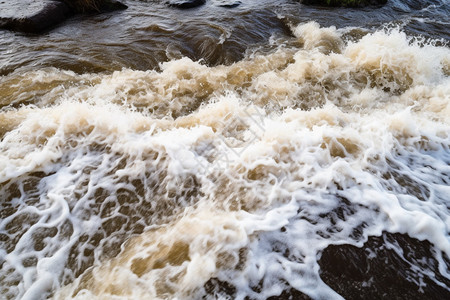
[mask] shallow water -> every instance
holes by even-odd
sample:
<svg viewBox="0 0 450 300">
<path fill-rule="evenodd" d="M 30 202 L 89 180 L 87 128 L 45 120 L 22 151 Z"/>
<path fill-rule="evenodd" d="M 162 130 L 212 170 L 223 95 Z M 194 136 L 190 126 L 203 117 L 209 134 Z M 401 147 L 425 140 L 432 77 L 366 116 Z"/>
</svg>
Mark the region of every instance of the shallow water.
<svg viewBox="0 0 450 300">
<path fill-rule="evenodd" d="M 422 282 L 432 283 L 449 293 L 450 219 L 450 58 L 448 22 L 450 7 L 447 1 L 391 1 L 381 8 L 349 9 L 323 9 L 304 6 L 295 1 L 244 1 L 235 8 L 219 7 L 223 1 L 208 1 L 204 6 L 189 10 L 174 9 L 159 1 L 127 1 L 129 9 L 116 13 L 76 17 L 40 36 L 0 31 L 0 265 L 0 294 L 9 299 L 71 298 L 186 299 L 264 299 L 294 290 L 314 299 L 338 299 L 342 297 L 324 281 L 319 261 L 327 246 L 349 244 L 362 246 L 370 236 L 379 236 L 384 232 L 404 234 L 433 246 L 423 257 L 410 263 L 413 272 L 402 270 L 421 296 Z M 388 240 L 386 248 L 394 249 L 401 260 L 411 261 L 396 243 Z"/>
</svg>

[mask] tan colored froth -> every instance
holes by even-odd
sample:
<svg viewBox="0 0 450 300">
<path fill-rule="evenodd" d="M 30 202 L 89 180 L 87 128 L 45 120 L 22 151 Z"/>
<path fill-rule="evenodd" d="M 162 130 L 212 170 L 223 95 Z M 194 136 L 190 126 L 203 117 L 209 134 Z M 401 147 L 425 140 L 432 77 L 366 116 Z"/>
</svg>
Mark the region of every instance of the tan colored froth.
<svg viewBox="0 0 450 300">
<path fill-rule="evenodd" d="M 8 132 L 12 130 L 17 127 L 20 123 L 24 121 L 27 115 L 27 111 L 26 110 L 23 110 L 19 111 L 14 111 L 0 112 L 0 139 Z"/>
<path fill-rule="evenodd" d="M 89 271 L 78 280 L 75 285 L 63 289 L 55 298 L 64 297 L 70 294 L 75 298 L 82 298 L 86 292 L 92 297 L 100 299 L 113 296 L 160 299 L 179 297 L 190 297 L 221 268 L 236 268 L 239 262 L 239 249 L 245 245 L 247 237 L 243 230 L 236 221 L 236 215 L 210 211 L 206 209 L 192 215 L 188 215 L 171 225 L 157 230 L 152 230 L 131 239 L 124 244 L 122 252 L 115 258 L 101 266 Z"/>
<path fill-rule="evenodd" d="M 127 69 L 110 73 L 80 75 L 55 69 L 11 73 L 1 78 L 0 93 L 4 93 L 0 118 L 0 194 L 8 198 L 1 204 L 6 217 L 0 220 L 8 243 L 4 268 L 0 270 L 0 284 L 6 293 L 20 297 L 33 288 L 41 288 L 58 299 L 198 299 L 215 295 L 214 288 L 206 289 L 214 281 L 251 298 L 269 298 L 289 285 L 323 299 L 333 299 L 333 291 L 315 295 L 323 286 L 315 262 L 318 254 L 328 245 L 347 241 L 362 244 L 368 236 L 390 229 L 433 240 L 437 249 L 450 253 L 445 224 L 439 212 L 448 197 L 448 156 L 450 129 L 449 49 L 415 41 L 397 30 L 368 33 L 358 40 L 346 41 L 342 30 L 307 23 L 296 27 L 292 44 L 281 45 L 269 54 L 255 53 L 232 65 L 210 66 L 184 58 L 163 63 L 160 70 L 139 71 Z M 21 214 L 25 208 L 34 214 Z"/>
</svg>

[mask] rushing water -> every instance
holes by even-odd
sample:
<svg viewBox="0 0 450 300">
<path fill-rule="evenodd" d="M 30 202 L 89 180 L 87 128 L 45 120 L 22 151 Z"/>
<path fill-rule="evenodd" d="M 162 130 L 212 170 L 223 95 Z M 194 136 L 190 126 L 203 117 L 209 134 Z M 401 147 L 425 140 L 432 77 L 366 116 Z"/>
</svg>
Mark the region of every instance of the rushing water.
<svg viewBox="0 0 450 300">
<path fill-rule="evenodd" d="M 75 17 L 43 35 L 27 35 L 0 30 L 0 298 L 158 299 L 266 299 L 292 290 L 315 299 L 337 299 L 341 298 L 323 279 L 319 259 L 327 246 L 349 244 L 361 247 L 370 236 L 380 236 L 383 232 L 406 234 L 412 238 L 431 243 L 427 256 L 410 263 L 410 277 L 419 298 L 425 282 L 438 286 L 450 296 L 450 30 L 450 3 L 446 0 L 420 1 L 392 1 L 380 8 L 347 9 L 307 7 L 290 0 L 241 0 L 239 7 L 221 7 L 234 1 L 210 0 L 197 9 L 183 10 L 168 7 L 164 1 L 129 1 L 125 11 L 108 14 Z M 398 257 L 409 263 L 409 256 L 387 235 L 384 247 L 396 249 Z"/>
</svg>

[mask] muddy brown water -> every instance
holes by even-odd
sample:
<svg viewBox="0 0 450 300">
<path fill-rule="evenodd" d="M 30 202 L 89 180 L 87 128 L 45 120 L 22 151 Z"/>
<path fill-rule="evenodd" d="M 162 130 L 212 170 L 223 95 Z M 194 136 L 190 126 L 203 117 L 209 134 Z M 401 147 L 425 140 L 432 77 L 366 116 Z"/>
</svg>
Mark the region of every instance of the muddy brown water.
<svg viewBox="0 0 450 300">
<path fill-rule="evenodd" d="M 111 299 L 339 299 L 378 298 L 449 299 L 450 211 L 450 61 L 449 2 L 444 0 L 418 1 L 389 1 L 385 6 L 353 9 L 312 7 L 293 0 L 208 0 L 201 7 L 185 10 L 169 7 L 164 1 L 125 1 L 129 8 L 119 12 L 75 16 L 38 36 L 0 30 L 0 299 Z M 1 4 L 10 13 L 15 7 Z"/>
</svg>

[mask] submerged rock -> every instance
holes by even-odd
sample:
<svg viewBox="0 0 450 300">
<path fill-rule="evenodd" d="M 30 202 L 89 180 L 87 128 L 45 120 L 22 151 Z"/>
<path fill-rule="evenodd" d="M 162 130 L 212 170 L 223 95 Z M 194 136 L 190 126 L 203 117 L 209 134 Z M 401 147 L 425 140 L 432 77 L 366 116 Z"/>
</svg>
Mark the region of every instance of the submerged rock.
<svg viewBox="0 0 450 300">
<path fill-rule="evenodd" d="M 95 0 L 80 0 L 76 1 L 64 0 L 40 0 L 36 1 L 26 0 L 13 0 L 6 3 L 1 3 L 0 8 L 0 29 L 5 29 L 28 33 L 38 33 L 53 27 L 63 22 L 71 16 L 77 13 L 86 12 L 102 12 L 118 10 L 127 8 L 127 6 L 117 1 L 111 0 L 93 1 Z M 82 1 L 85 5 L 81 6 Z"/>
<path fill-rule="evenodd" d="M 182 9 L 185 9 L 197 7 L 201 5 L 205 4 L 206 0 L 169 0 L 168 3 L 168 5 L 174 7 Z"/>
<path fill-rule="evenodd" d="M 238 6 L 242 3 L 241 2 L 240 0 L 216 0 L 215 3 L 217 6 L 227 8 L 233 8 Z"/>
<path fill-rule="evenodd" d="M 319 262 L 322 280 L 346 299 L 450 299 L 450 281 L 440 274 L 438 262 L 435 258 L 435 250 L 429 242 L 410 238 L 408 235 L 385 233 L 379 237 L 369 237 L 368 241 L 360 248 L 350 245 L 333 245 L 326 248 L 323 252 Z M 444 265 L 450 262 L 444 257 Z"/>
<path fill-rule="evenodd" d="M 322 6 L 337 7 L 362 7 L 372 5 L 383 5 L 387 3 L 387 0 L 303 0 L 301 4 L 310 5 Z"/>
</svg>

